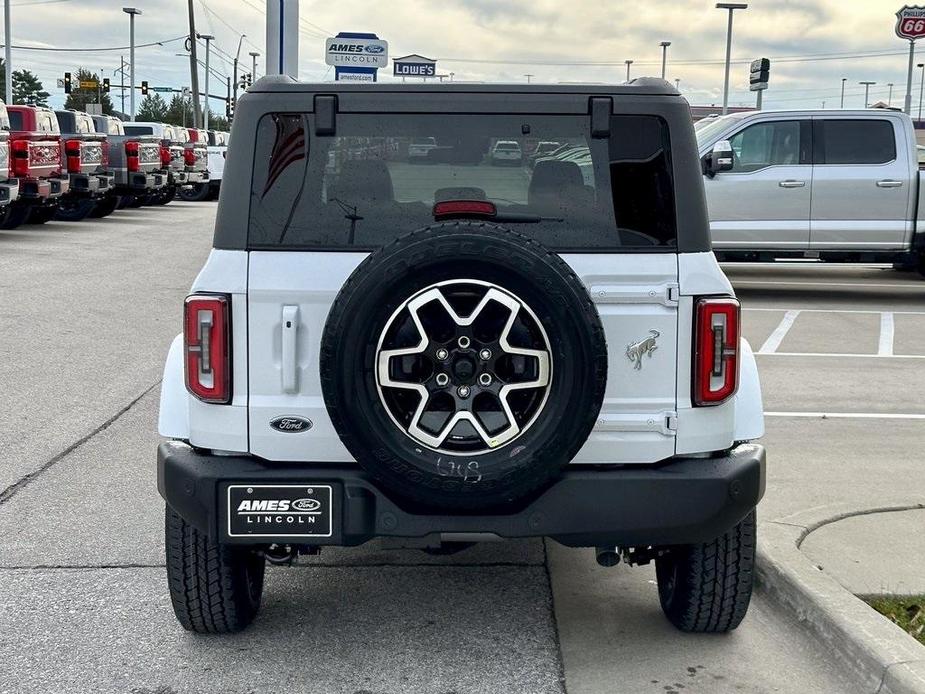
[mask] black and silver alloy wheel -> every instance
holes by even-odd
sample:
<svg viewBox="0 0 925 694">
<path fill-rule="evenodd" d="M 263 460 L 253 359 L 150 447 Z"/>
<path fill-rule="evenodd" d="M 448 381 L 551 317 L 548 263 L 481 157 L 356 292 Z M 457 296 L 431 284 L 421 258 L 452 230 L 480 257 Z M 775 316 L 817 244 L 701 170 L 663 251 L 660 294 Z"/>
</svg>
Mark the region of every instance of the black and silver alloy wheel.
<svg viewBox="0 0 925 694">
<path fill-rule="evenodd" d="M 533 309 L 512 293 L 491 283 L 470 279 L 444 281 L 421 290 L 395 309 L 377 344 L 376 375 L 379 396 L 393 422 L 413 440 L 436 451 L 453 455 L 480 455 L 513 442 L 531 426 L 546 404 L 552 375 L 552 360 L 548 336 Z"/>
</svg>

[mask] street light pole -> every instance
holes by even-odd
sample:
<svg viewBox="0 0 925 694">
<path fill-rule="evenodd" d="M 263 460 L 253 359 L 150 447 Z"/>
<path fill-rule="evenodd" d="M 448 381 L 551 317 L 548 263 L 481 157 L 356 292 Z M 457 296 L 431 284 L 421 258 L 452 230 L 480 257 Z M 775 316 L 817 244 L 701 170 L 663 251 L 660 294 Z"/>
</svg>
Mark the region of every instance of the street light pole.
<svg viewBox="0 0 925 694">
<path fill-rule="evenodd" d="M 626 81 L 629 82 L 630 80 L 630 68 L 632 64 L 635 61 L 627 59 L 629 60 L 625 60 L 626 68 Z"/>
<path fill-rule="evenodd" d="M 676 91 L 680 92 L 680 83 L 681 79 L 679 78 L 675 78 L 674 82 L 675 80 Z"/>
<path fill-rule="evenodd" d="M 197 36 L 206 42 L 205 68 L 205 82 L 204 86 L 205 90 L 203 117 L 204 129 L 208 130 L 209 126 L 209 117 L 210 109 L 209 104 L 210 52 L 210 42 L 216 38 L 212 35 L 205 35 L 199 34 Z"/>
<path fill-rule="evenodd" d="M 4 0 L 5 45 L 5 62 L 6 66 L 5 75 L 5 88 L 6 104 L 13 104 L 12 93 L 12 75 L 11 52 L 11 0 Z"/>
<path fill-rule="evenodd" d="M 873 81 L 862 81 L 858 83 L 865 86 L 864 109 L 868 108 L 869 87 L 877 83 Z"/>
<path fill-rule="evenodd" d="M 253 51 L 248 54 L 252 57 L 252 80 L 255 81 L 258 79 L 257 74 L 257 57 L 261 54 L 257 51 Z"/>
<path fill-rule="evenodd" d="M 845 85 L 848 78 L 841 78 L 841 91 L 840 108 L 844 108 Z"/>
<path fill-rule="evenodd" d="M 130 115 L 130 120 L 134 122 L 136 113 L 135 100 L 135 42 L 134 38 L 135 34 L 134 30 L 135 16 L 142 14 L 142 11 L 132 7 L 125 7 L 122 11 L 130 15 Z"/>
<path fill-rule="evenodd" d="M 668 47 L 671 45 L 671 41 L 661 41 L 660 45 L 662 49 L 661 77 L 661 78 L 665 80 L 666 73 L 667 51 Z"/>
<path fill-rule="evenodd" d="M 239 39 L 237 50 L 233 62 L 233 99 L 236 104 L 237 101 L 238 79 L 238 64 L 241 47 L 243 40 L 246 36 L 246 34 L 242 34 Z"/>
<path fill-rule="evenodd" d="M 888 99 L 888 106 L 891 106 L 892 96 L 892 94 L 894 83 L 887 83 L 889 88 Z"/>
<path fill-rule="evenodd" d="M 904 103 L 904 112 L 909 115 L 911 115 L 911 98 L 913 73 L 914 57 L 915 43 L 914 39 L 909 39 L 909 57 L 908 62 L 907 85 Z"/>
<path fill-rule="evenodd" d="M 733 14 L 736 9 L 747 9 L 748 3 L 716 3 L 716 9 L 724 9 L 728 11 L 727 35 L 725 63 L 724 92 L 722 114 L 726 115 L 728 111 L 729 81 L 730 73 L 731 51 L 733 20 Z"/>
<path fill-rule="evenodd" d="M 531 83 L 531 79 L 533 76 L 532 72 L 531 74 L 524 74 L 527 84 L 529 84 Z"/>
<path fill-rule="evenodd" d="M 921 121 L 922 117 L 922 103 L 923 89 L 925 89 L 925 63 L 920 63 L 916 66 L 922 69 L 922 75 L 920 85 L 920 96 L 918 110 L 918 120 Z"/>
</svg>

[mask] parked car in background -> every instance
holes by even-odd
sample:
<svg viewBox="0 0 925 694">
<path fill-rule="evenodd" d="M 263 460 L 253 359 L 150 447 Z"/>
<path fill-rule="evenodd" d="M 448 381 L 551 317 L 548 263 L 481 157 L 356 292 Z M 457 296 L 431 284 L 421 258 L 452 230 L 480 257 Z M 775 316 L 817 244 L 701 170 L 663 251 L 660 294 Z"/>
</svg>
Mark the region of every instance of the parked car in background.
<svg viewBox="0 0 925 694">
<path fill-rule="evenodd" d="M 176 195 L 180 187 L 186 184 L 187 177 L 185 166 L 184 150 L 188 137 L 186 129 L 178 126 L 154 122 L 142 122 L 137 121 L 122 124 L 128 136 L 155 136 L 160 140 L 161 171 L 167 175 L 167 184 L 158 192 L 148 197 L 148 204 L 164 205 L 172 201 Z"/>
<path fill-rule="evenodd" d="M 208 164 L 209 176 L 210 198 L 217 198 L 219 194 L 227 151 L 229 133 L 222 131 L 214 131 L 210 130 L 208 133 Z"/>
<path fill-rule="evenodd" d="M 86 113 L 74 110 L 59 110 L 55 112 L 61 135 L 61 155 L 62 167 L 69 177 L 69 189 L 59 200 L 56 218 L 68 221 L 78 221 L 87 217 L 106 196 L 114 185 L 114 175 L 108 170 L 109 158 L 109 143 L 105 134 L 96 132 L 92 117 Z"/>
<path fill-rule="evenodd" d="M 747 112 L 715 118 L 696 130 L 710 216 L 712 243 L 719 257 L 731 260 L 759 260 L 786 257 L 812 257 L 830 261 L 894 262 L 901 267 L 925 270 L 925 219 L 915 134 L 911 118 L 898 111 L 871 109 L 863 110 L 820 110 Z"/>
<path fill-rule="evenodd" d="M 430 152 L 438 146 L 435 137 L 421 137 L 412 139 L 408 146 L 407 155 L 409 162 L 413 162 L 427 159 Z"/>
<path fill-rule="evenodd" d="M 158 194 L 167 183 L 168 177 L 162 170 L 160 140 L 156 135 L 127 135 L 122 121 L 115 117 L 103 115 L 93 115 L 96 131 L 106 134 L 110 145 L 109 152 L 110 162 L 115 178 L 114 192 L 122 198 L 121 204 L 126 204 L 137 207 L 145 203 L 151 195 Z"/>
<path fill-rule="evenodd" d="M 2 228 L 13 228 L 25 222 L 40 224 L 52 219 L 57 211 L 58 198 L 69 190 L 69 177 L 61 172 L 61 148 L 59 126 L 53 110 L 42 107 L 12 105 L 7 107 L 10 124 L 10 172 L 19 182 L 19 196 L 11 205 L 2 224 Z"/>
<path fill-rule="evenodd" d="M 528 159 L 528 166 L 533 167 L 537 159 L 550 155 L 561 147 L 561 143 L 554 141 L 539 141 Z"/>
<path fill-rule="evenodd" d="M 11 175 L 11 167 L 9 147 L 10 131 L 10 122 L 5 103 L 0 99 L 0 225 L 6 217 L 12 203 L 17 200 L 19 193 L 19 181 Z"/>
<path fill-rule="evenodd" d="M 490 161 L 492 165 L 512 164 L 517 165 L 522 163 L 523 159 L 522 150 L 520 145 L 517 141 L 499 140 L 493 145 L 490 155 Z"/>
<path fill-rule="evenodd" d="M 188 186 L 181 188 L 179 192 L 181 199 L 188 201 L 202 201 L 207 199 L 212 191 L 209 184 L 210 178 L 208 166 L 208 132 L 200 129 L 186 128 L 188 139 L 185 145 L 184 155 Z"/>
</svg>

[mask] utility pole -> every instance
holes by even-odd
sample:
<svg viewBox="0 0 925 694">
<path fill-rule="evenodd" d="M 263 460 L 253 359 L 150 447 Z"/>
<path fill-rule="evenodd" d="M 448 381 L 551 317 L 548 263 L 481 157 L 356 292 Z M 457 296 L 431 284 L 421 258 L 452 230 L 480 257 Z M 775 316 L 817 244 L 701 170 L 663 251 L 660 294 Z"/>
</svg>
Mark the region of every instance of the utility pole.
<svg viewBox="0 0 925 694">
<path fill-rule="evenodd" d="M 747 9 L 748 5 L 745 3 L 716 3 L 716 9 L 724 9 L 728 11 L 727 37 L 726 45 L 725 66 L 724 90 L 722 114 L 726 115 L 728 111 L 729 79 L 730 75 L 731 49 L 733 21 L 733 14 L 736 9 Z"/>
<path fill-rule="evenodd" d="M 230 117 L 229 114 L 231 113 L 230 108 L 232 103 L 231 98 L 231 78 L 227 76 L 226 81 L 226 118 L 230 124 L 233 117 L 233 113 Z"/>
<path fill-rule="evenodd" d="M 210 42 L 215 39 L 213 35 L 199 35 L 199 38 L 203 39 L 206 43 L 205 74 L 205 95 L 203 115 L 203 127 L 208 130 L 209 127 L 209 85 L 210 69 L 209 65 L 210 61 Z"/>
<path fill-rule="evenodd" d="M 134 30 L 135 16 L 143 13 L 135 7 L 125 7 L 122 11 L 130 15 L 130 111 L 130 120 L 134 122 L 136 113 L 135 102 L 135 51 Z"/>
<path fill-rule="evenodd" d="M 865 86 L 864 109 L 868 108 L 869 103 L 868 102 L 869 91 L 869 87 L 877 83 L 873 81 L 862 81 L 858 83 Z"/>
<path fill-rule="evenodd" d="M 841 78 L 841 91 L 840 108 L 844 108 L 845 85 L 847 78 Z"/>
<path fill-rule="evenodd" d="M 188 0 L 189 42 L 190 40 L 190 60 L 191 88 L 193 100 L 192 107 L 193 123 L 192 128 L 198 128 L 200 123 L 199 100 L 197 48 L 193 0 Z"/>
<path fill-rule="evenodd" d="M 630 68 L 632 64 L 634 61 L 630 59 L 628 59 L 624 61 L 626 65 L 626 82 L 630 82 Z"/>
<path fill-rule="evenodd" d="M 11 0 L 4 0 L 5 43 L 5 63 L 6 67 L 5 74 L 5 88 L 6 104 L 13 104 L 12 83 L 11 42 Z"/>
<path fill-rule="evenodd" d="M 661 41 L 660 45 L 662 49 L 661 77 L 661 78 L 665 80 L 666 70 L 667 54 L 667 50 L 671 43 L 670 41 Z"/>
</svg>

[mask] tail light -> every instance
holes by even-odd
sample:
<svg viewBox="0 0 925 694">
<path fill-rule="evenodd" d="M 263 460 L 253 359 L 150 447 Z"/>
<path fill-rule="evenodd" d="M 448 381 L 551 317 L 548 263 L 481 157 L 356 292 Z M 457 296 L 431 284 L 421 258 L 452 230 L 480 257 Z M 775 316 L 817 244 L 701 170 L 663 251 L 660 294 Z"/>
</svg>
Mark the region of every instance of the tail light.
<svg viewBox="0 0 925 694">
<path fill-rule="evenodd" d="M 109 167 L 110 145 L 108 139 L 104 139 L 101 144 L 102 146 L 101 163 L 102 167 Z"/>
<path fill-rule="evenodd" d="M 736 391 L 738 383 L 739 360 L 740 308 L 737 299 L 724 297 L 720 298 L 702 298 L 696 301 L 696 327 L 693 387 L 693 401 L 696 406 L 707 406 L 720 404 L 732 396 Z"/>
<path fill-rule="evenodd" d="M 67 169 L 68 173 L 80 173 L 81 165 L 81 143 L 77 140 L 67 140 L 65 143 L 65 152 Z"/>
<path fill-rule="evenodd" d="M 160 150 L 160 157 L 162 166 L 166 167 L 170 165 L 171 161 L 171 155 L 169 147 L 161 145 Z"/>
<path fill-rule="evenodd" d="M 225 295 L 195 294 L 187 297 L 184 306 L 184 333 L 186 385 L 189 392 L 205 403 L 228 404 L 231 400 L 231 356 L 229 311 L 230 299 Z"/>
<path fill-rule="evenodd" d="M 11 163 L 10 167 L 11 175 L 15 177 L 29 177 L 30 173 L 30 163 L 29 158 L 30 152 L 28 140 L 15 140 L 10 143 L 10 151 Z"/>
<path fill-rule="evenodd" d="M 193 148 L 185 148 L 184 151 L 184 161 L 187 166 L 194 166 L 196 162 L 196 157 L 195 152 Z"/>
<path fill-rule="evenodd" d="M 127 163 L 128 172 L 139 172 L 139 145 L 137 141 L 129 141 L 124 144 Z"/>
</svg>

